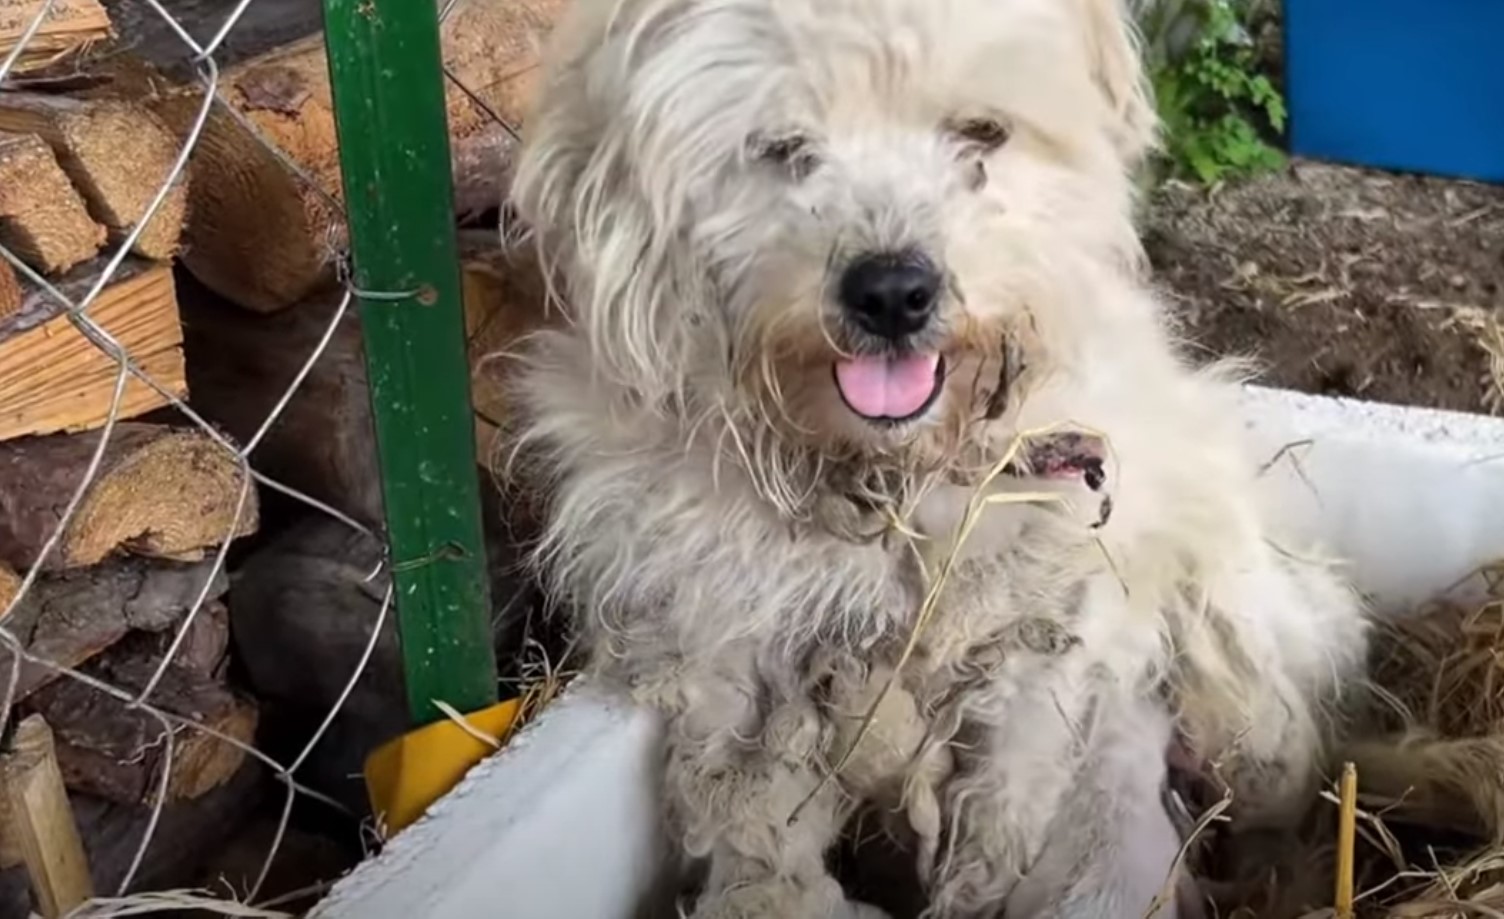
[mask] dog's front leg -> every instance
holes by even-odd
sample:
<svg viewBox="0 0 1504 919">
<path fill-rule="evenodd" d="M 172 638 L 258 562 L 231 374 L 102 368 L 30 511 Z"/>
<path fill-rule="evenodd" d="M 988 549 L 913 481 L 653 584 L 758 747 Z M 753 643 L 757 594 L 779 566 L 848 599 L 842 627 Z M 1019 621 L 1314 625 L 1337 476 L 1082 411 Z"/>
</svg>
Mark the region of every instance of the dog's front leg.
<svg viewBox="0 0 1504 919">
<path fill-rule="evenodd" d="M 1242 827 L 1286 829 L 1296 824 L 1310 804 L 1330 726 L 1324 710 L 1336 704 L 1344 684 L 1356 683 L 1367 650 L 1368 620 L 1354 593 L 1322 564 L 1289 556 L 1261 544 L 1235 573 L 1213 584 L 1200 635 L 1191 631 L 1192 641 L 1180 641 L 1177 658 L 1180 725 L 1196 755 L 1219 764 L 1218 776 L 1232 790 L 1234 820 Z"/>
<path fill-rule="evenodd" d="M 1036 672 L 1022 678 L 999 681 L 968 706 L 972 715 L 955 741 L 956 773 L 945 790 L 944 834 L 931 887 L 930 919 L 978 919 L 995 917 L 1044 844 L 1048 830 L 1080 756 L 1081 701 L 1069 685 L 1050 680 L 1047 673 Z"/>
<path fill-rule="evenodd" d="M 1146 699 L 1123 698 L 1103 705 L 1095 722 L 1087 757 L 1050 829 L 1049 837 L 1039 859 L 1005 902 L 1007 919 L 1166 919 L 1204 915 L 1193 881 L 1176 866 L 1181 840 L 1164 807 L 1162 796 L 1167 770 L 1165 758 L 1171 735 L 1171 718 L 1162 705 Z"/>
<path fill-rule="evenodd" d="M 684 687 L 685 708 L 670 718 L 666 795 L 687 855 L 708 862 L 708 879 L 691 915 L 697 919 L 872 919 L 882 912 L 847 901 L 840 886 L 827 869 L 824 856 L 836 838 L 847 808 L 840 790 L 834 782 L 821 785 L 819 768 L 825 759 L 831 730 L 811 700 L 802 699 L 775 701 L 759 699 L 751 681 L 741 685 L 725 670 Z"/>
</svg>

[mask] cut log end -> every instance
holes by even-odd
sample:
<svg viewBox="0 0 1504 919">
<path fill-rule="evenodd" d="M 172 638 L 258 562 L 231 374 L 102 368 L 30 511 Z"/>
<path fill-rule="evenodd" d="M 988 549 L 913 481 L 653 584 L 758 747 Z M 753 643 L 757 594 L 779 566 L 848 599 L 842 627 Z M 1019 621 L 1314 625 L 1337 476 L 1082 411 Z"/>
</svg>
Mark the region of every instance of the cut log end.
<svg viewBox="0 0 1504 919">
<path fill-rule="evenodd" d="M 203 732 L 192 731 L 182 744 L 174 763 L 174 769 L 179 773 L 168 789 L 173 799 L 196 799 L 221 785 L 234 775 L 244 761 L 247 754 L 242 748 Z M 252 702 L 221 689 L 219 707 L 208 711 L 200 722 L 224 736 L 248 745 L 254 743 L 259 717 L 258 709 Z"/>
<path fill-rule="evenodd" d="M 10 263 L 0 260 L 0 322 L 19 313 L 21 309 L 23 300 L 23 293 L 19 278 Z"/>
<path fill-rule="evenodd" d="M 230 452 L 204 433 L 135 424 L 117 424 L 95 479 L 57 548 L 44 564 L 50 569 L 93 565 L 118 552 L 179 560 L 198 558 L 210 548 L 255 531 L 259 520 L 255 489 L 244 479 L 242 466 Z M 31 567 L 92 457 L 98 434 L 27 439 L 0 445 L 0 558 L 18 567 Z"/>
<path fill-rule="evenodd" d="M 194 155 L 195 175 L 213 177 L 194 183 L 187 234 L 190 242 L 182 261 L 204 284 L 241 306 L 259 312 L 274 312 L 300 300 L 332 278 L 332 267 L 346 240 L 344 225 L 331 202 L 288 170 L 274 154 L 251 139 L 232 117 L 216 111 L 204 129 Z"/>
<path fill-rule="evenodd" d="M 49 274 L 65 271 L 93 257 L 106 240 L 106 229 L 90 217 L 84 202 L 59 164 L 51 147 L 38 136 L 0 133 L 0 242 L 37 270 Z"/>
<path fill-rule="evenodd" d="M 71 565 L 95 564 L 122 546 L 137 555 L 181 559 L 197 556 L 205 549 L 254 532 L 256 524 L 255 493 L 236 460 L 221 446 L 199 432 L 177 432 L 153 438 L 123 458 L 91 490 L 69 529 L 67 556 Z"/>
<path fill-rule="evenodd" d="M 88 114 L 71 125 L 71 154 L 80 164 L 80 176 L 85 199 L 98 208 L 99 216 L 117 238 L 123 239 L 142 221 L 160 189 L 168 180 L 179 149 L 174 135 L 151 114 L 134 106 L 112 104 L 92 106 Z M 180 176 L 135 240 L 133 251 L 149 260 L 166 261 L 177 255 L 186 214 L 188 193 L 185 180 Z"/>
<path fill-rule="evenodd" d="M 118 239 L 124 238 L 142 221 L 159 190 L 167 181 L 178 152 L 178 140 L 154 114 L 135 104 L 121 101 L 88 101 L 21 92 L 0 96 L 0 129 L 37 134 L 52 146 L 63 168 L 82 194 L 91 213 Z M 177 182 L 134 242 L 134 252 L 152 260 L 167 260 L 176 255 L 187 208 L 187 183 Z"/>
<path fill-rule="evenodd" d="M 4 617 L 18 594 L 23 580 L 12 568 L 0 562 L 0 618 Z"/>
</svg>

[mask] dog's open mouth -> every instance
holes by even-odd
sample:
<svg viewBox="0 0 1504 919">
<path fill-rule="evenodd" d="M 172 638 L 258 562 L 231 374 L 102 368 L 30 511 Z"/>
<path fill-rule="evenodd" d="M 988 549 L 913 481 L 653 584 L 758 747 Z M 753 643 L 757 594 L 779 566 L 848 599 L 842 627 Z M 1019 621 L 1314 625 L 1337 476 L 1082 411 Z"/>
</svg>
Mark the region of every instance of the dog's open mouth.
<svg viewBox="0 0 1504 919">
<path fill-rule="evenodd" d="M 913 420 L 927 412 L 939 397 L 945 380 L 945 362 L 940 353 L 880 354 L 864 355 L 838 360 L 833 367 L 835 385 L 845 405 L 854 413 L 872 423 L 894 424 Z"/>
</svg>

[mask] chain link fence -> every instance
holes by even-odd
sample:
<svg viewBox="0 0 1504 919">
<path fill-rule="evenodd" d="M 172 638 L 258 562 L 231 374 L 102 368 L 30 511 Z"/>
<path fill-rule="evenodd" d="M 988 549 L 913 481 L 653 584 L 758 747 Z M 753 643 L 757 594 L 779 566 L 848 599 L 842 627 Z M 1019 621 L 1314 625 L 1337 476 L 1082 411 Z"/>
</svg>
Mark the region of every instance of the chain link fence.
<svg viewBox="0 0 1504 919">
<path fill-rule="evenodd" d="M 364 289 L 360 282 L 373 273 L 357 271 L 343 242 L 351 235 L 341 226 L 329 235 L 340 243 L 333 256 L 343 290 L 316 344 L 302 357 L 299 369 L 251 436 L 236 442 L 222 432 L 215 418 L 204 416 L 172 386 L 156 378 L 109 323 L 91 314 L 98 298 L 126 269 L 143 231 L 193 169 L 196 150 L 216 110 L 233 118 L 333 213 L 344 215 L 342 201 L 224 98 L 220 60 L 253 1 L 226 2 L 217 26 L 207 36 L 195 34 L 160 0 L 140 0 L 178 44 L 180 63 L 191 71 L 202 92 L 185 130 L 168 176 L 152 196 L 140 221 L 100 256 L 102 265 L 86 288 L 64 288 L 16 252 L 0 247 L 0 255 L 29 289 L 46 295 L 54 311 L 114 365 L 110 408 L 103 422 L 88 432 L 52 435 L 90 440 L 91 453 L 63 511 L 34 559 L 20 572 L 19 587 L 0 613 L 0 646 L 8 650 L 8 663 L 0 655 L 0 721 L 8 744 L 23 705 L 18 696 L 23 670 L 29 666 L 89 688 L 121 715 L 147 715 L 156 728 L 146 743 L 159 749 L 161 768 L 149 797 L 149 816 L 126 871 L 113 890 L 97 890 L 95 900 L 69 914 L 94 916 L 138 914 L 148 908 L 187 905 L 232 915 L 280 915 L 261 903 L 265 883 L 277 859 L 295 802 L 302 798 L 338 809 L 339 803 L 300 781 L 300 774 L 364 674 L 387 622 L 401 603 L 393 604 L 405 571 L 432 560 L 391 552 L 365 578 L 381 599 L 357 665 L 343 679 L 343 690 L 294 755 L 277 757 L 174 708 L 162 695 L 163 684 L 221 584 L 237 537 L 246 530 L 246 516 L 255 514 L 258 495 L 278 495 L 356 532 L 386 542 L 387 531 L 376 532 L 346 508 L 334 506 L 257 469 L 257 453 L 316 368 L 339 329 L 362 309 L 406 310 L 431 293 L 423 284 L 394 290 Z M 127 391 L 147 386 L 177 414 L 177 423 L 207 436 L 233 465 L 235 496 L 229 525 L 197 569 L 203 576 L 155 667 L 142 682 L 121 686 L 87 667 L 56 660 L 12 629 L 13 618 L 45 581 L 73 520 L 95 487 L 110 447 L 128 418 Z M 204 737 L 233 748 L 264 765 L 286 790 L 275 835 L 249 889 L 217 892 L 220 902 L 177 893 L 140 891 L 137 881 L 141 866 L 159 840 L 160 817 L 168 803 L 176 745 Z M 44 0 L 0 66 L 0 93 L 10 86 L 16 64 L 67 0 Z M 516 127 L 446 65 L 443 76 L 515 139 Z M 138 22 L 116 21 L 120 44 L 129 44 Z M 460 3 L 449 0 L 438 13 L 447 19 Z M 405 483 L 386 481 L 388 501 Z M 453 408 L 469 424 L 471 408 L 467 404 Z M 404 473 L 383 461 L 387 476 Z M 357 11 L 363 14 L 382 5 L 365 3 Z M 377 404 L 378 428 L 386 406 Z M 335 96 L 350 92 L 336 83 Z M 401 349 L 401 341 L 384 346 Z"/>
</svg>

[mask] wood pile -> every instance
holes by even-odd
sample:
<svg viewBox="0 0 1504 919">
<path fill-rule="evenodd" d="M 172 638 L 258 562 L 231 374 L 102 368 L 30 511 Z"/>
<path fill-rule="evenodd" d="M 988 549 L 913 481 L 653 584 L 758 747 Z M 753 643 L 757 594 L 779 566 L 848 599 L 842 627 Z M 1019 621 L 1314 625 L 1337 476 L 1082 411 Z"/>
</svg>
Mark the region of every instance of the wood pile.
<svg viewBox="0 0 1504 919">
<path fill-rule="evenodd" d="M 213 560 L 229 542 L 253 537 L 262 523 L 262 499 L 235 450 L 255 435 L 323 337 L 342 294 L 335 276 L 346 242 L 337 141 L 323 37 L 277 13 L 248 13 L 220 60 L 218 92 L 183 170 L 173 173 L 205 106 L 204 87 L 183 63 L 188 53 L 174 36 L 153 35 L 131 2 L 0 0 L 0 62 L 20 49 L 0 89 L 0 327 L 0 625 L 28 656 L 0 641 L 0 697 L 15 673 L 9 724 L 0 729 L 0 915 L 7 915 L 6 869 L 25 864 L 31 881 L 30 906 L 44 916 L 60 915 L 94 890 L 111 889 L 127 867 L 160 792 L 170 839 L 154 843 L 140 876 L 170 878 L 174 866 L 197 859 L 259 796 L 266 775 L 244 748 L 288 731 L 269 724 L 278 649 L 230 646 L 231 579 Z M 466 326 L 476 377 L 477 459 L 484 464 L 505 406 L 497 370 L 484 361 L 542 321 L 542 275 L 528 255 L 502 254 L 496 224 L 543 39 L 566 0 L 459 1 L 442 27 L 456 222 L 461 229 Z M 357 311 L 353 308 L 255 453 L 255 468 L 373 525 L 381 522 L 381 500 Z M 192 35 L 211 35 L 234 4 L 162 0 Z M 278 642 L 279 632 L 239 622 L 257 609 L 254 589 L 238 604 L 236 640 Z M 294 617 L 320 635 L 349 610 L 313 601 Z M 332 649 L 299 648 L 306 671 L 345 674 Z M 216 426 L 204 432 L 173 408 L 181 401 Z M 149 689 L 149 705 L 169 715 L 168 723 L 132 701 Z M 342 768 L 367 751 L 331 751 Z"/>
</svg>

